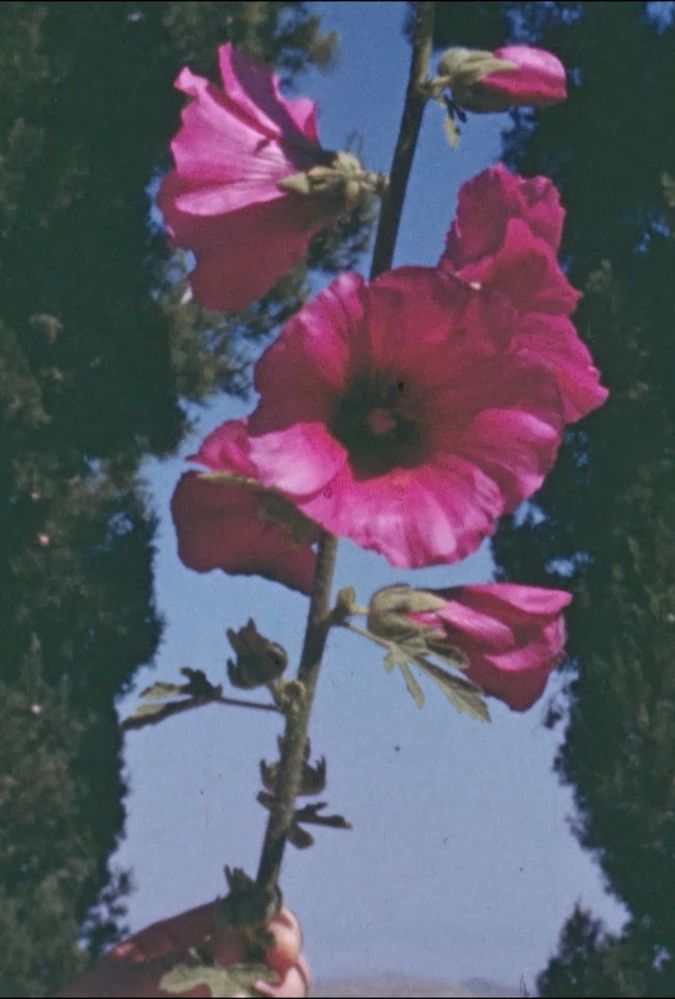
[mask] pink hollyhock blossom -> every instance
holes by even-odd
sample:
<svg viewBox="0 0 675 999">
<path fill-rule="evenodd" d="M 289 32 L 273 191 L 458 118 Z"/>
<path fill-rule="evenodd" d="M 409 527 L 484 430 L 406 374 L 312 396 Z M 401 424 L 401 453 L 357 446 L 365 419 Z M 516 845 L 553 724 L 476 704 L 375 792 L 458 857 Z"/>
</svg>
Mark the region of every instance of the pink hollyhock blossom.
<svg viewBox="0 0 675 999">
<path fill-rule="evenodd" d="M 177 535 L 179 557 L 186 566 L 199 572 L 221 569 L 230 574 L 260 575 L 305 593 L 311 592 L 315 559 L 311 544 L 318 539 L 318 530 L 301 516 L 296 509 L 281 497 L 258 486 L 256 471 L 248 456 L 246 421 L 228 421 L 207 437 L 196 454 L 189 458 L 213 472 L 226 471 L 249 481 L 253 487 L 240 482 L 225 482 L 206 479 L 196 472 L 188 472 L 182 476 L 172 498 L 171 509 Z"/>
<path fill-rule="evenodd" d="M 568 282 L 557 261 L 564 217 L 558 193 L 551 181 L 541 176 L 528 180 L 513 174 L 501 164 L 484 171 L 461 187 L 456 215 L 439 266 L 446 272 L 503 297 L 519 316 L 509 325 L 509 350 L 535 364 L 538 358 L 556 377 L 563 401 L 565 420 L 572 423 L 606 401 L 608 393 L 599 383 L 599 374 L 588 351 L 568 318 L 580 296 Z"/>
<path fill-rule="evenodd" d="M 182 126 L 171 145 L 176 167 L 162 183 L 157 200 L 167 227 L 176 244 L 195 253 L 197 264 L 190 277 L 194 297 L 206 307 L 222 310 L 241 310 L 263 294 L 304 255 L 313 234 L 332 220 L 324 199 L 286 191 L 277 186 L 281 180 L 332 160 L 319 146 L 316 125 L 316 104 L 304 98 L 286 100 L 280 95 L 278 80 L 266 67 L 233 49 L 229 42 L 218 50 L 222 90 L 184 68 L 176 80 L 176 87 L 192 99 L 182 113 Z"/>
<path fill-rule="evenodd" d="M 566 637 L 562 609 L 572 601 L 568 592 L 508 584 L 490 584 L 428 591 L 447 601 L 446 606 L 432 612 L 409 614 L 413 620 L 434 630 L 426 642 L 432 650 L 436 647 L 441 654 L 448 647 L 458 650 L 469 663 L 464 675 L 487 693 L 501 699 L 514 710 L 523 711 L 532 706 L 543 693 L 549 675 L 562 658 Z"/>
<path fill-rule="evenodd" d="M 511 45 L 497 49 L 492 53 L 495 59 L 508 61 L 514 65 L 515 69 L 493 72 L 483 77 L 477 85 L 481 91 L 495 98 L 503 98 L 506 103 L 504 109 L 517 106 L 529 106 L 541 109 L 547 108 L 566 99 L 566 75 L 564 67 L 558 58 L 548 51 L 524 45 Z"/>
<path fill-rule="evenodd" d="M 305 515 L 329 531 L 384 554 L 393 565 L 413 567 L 453 562 L 469 554 L 495 527 L 496 519 L 537 489 L 554 460 L 561 437 L 561 408 L 555 381 L 545 369 L 511 357 L 507 363 L 497 344 L 504 309 L 491 307 L 491 299 L 435 269 L 407 267 L 385 274 L 369 285 L 355 273 L 342 275 L 287 323 L 278 340 L 263 354 L 254 371 L 260 402 L 250 419 L 250 455 L 262 483 L 288 497 Z"/>
<path fill-rule="evenodd" d="M 512 45 L 500 48 L 493 52 L 460 48 L 453 48 L 444 53 L 439 62 L 439 77 L 437 82 L 451 88 L 453 100 L 464 109 L 478 113 L 503 112 L 515 107 L 527 106 L 543 110 L 566 99 L 566 74 L 562 63 L 551 52 L 523 45 Z"/>
</svg>

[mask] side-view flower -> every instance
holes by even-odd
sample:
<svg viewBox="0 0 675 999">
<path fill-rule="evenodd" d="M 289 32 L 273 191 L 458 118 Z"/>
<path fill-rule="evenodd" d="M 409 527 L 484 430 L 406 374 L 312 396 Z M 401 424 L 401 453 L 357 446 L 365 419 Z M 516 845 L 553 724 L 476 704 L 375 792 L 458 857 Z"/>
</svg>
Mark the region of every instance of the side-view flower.
<svg viewBox="0 0 675 999">
<path fill-rule="evenodd" d="M 265 67 L 225 44 L 218 51 L 222 90 L 185 67 L 177 78 L 176 87 L 191 98 L 182 115 L 182 126 L 171 144 L 175 167 L 162 182 L 157 201 L 175 244 L 195 254 L 196 266 L 189 279 L 195 299 L 208 308 L 227 311 L 245 308 L 264 294 L 305 255 L 311 237 L 353 204 L 364 184 L 368 188 L 374 178 L 363 173 L 355 156 L 323 150 L 318 140 L 315 103 L 305 98 L 287 100 L 280 94 L 278 78 Z"/>
<path fill-rule="evenodd" d="M 197 453 L 187 459 L 206 467 L 207 472 L 188 471 L 181 477 L 172 499 L 171 510 L 177 533 L 179 557 L 186 566 L 200 573 L 220 568 L 227 573 L 259 575 L 305 593 L 311 592 L 315 561 L 312 544 L 318 540 L 318 529 L 280 496 L 259 485 L 257 470 L 248 456 L 246 421 L 233 421 L 223 424 L 207 437 Z"/>
<path fill-rule="evenodd" d="M 453 654 L 465 661 L 463 675 L 486 693 L 503 701 L 513 710 L 524 711 L 531 707 L 543 693 L 550 673 L 562 659 L 566 635 L 562 611 L 571 601 L 571 595 L 564 591 L 508 584 L 463 585 L 447 589 L 423 591 L 410 590 L 405 587 L 386 589 L 372 597 L 368 625 L 375 634 L 391 632 L 390 618 L 395 607 L 395 627 L 402 628 L 408 620 L 429 651 L 442 655 Z M 417 611 L 414 605 L 423 603 L 419 596 L 428 600 L 429 609 Z"/>
</svg>

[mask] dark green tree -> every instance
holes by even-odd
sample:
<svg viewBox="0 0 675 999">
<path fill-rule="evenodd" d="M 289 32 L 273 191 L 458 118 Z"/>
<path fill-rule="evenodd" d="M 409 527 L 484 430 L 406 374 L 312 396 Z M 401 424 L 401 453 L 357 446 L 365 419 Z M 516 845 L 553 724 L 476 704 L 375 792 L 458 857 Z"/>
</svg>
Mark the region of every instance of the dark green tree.
<svg viewBox="0 0 675 999">
<path fill-rule="evenodd" d="M 573 282 L 587 293 L 577 316 L 580 333 L 590 344 L 612 394 L 607 406 L 570 431 L 556 467 L 534 502 L 505 524 L 494 545 L 502 578 L 573 589 L 564 695 L 550 706 L 549 721 L 564 724 L 564 740 L 556 763 L 560 778 L 573 788 L 576 802 L 575 831 L 581 843 L 597 857 L 608 888 L 626 907 L 629 919 L 621 935 L 609 936 L 591 915 L 577 909 L 564 928 L 558 953 L 538 980 L 541 994 L 555 996 L 667 996 L 675 992 L 675 668 L 673 663 L 675 586 L 674 400 L 675 246 L 671 235 L 673 183 L 663 184 L 663 172 L 675 169 L 675 133 L 670 126 L 675 112 L 675 35 L 670 4 L 596 3 L 439 4 L 438 45 L 461 44 L 491 48 L 507 39 L 541 45 L 558 53 L 570 71 L 569 101 L 542 114 L 514 113 L 514 127 L 505 135 L 505 159 L 524 174 L 546 173 L 557 181 L 569 213 L 563 249 Z"/>
<path fill-rule="evenodd" d="M 127 874 L 109 871 L 109 858 L 124 829 L 124 792 L 115 699 L 129 687 L 137 667 L 153 659 L 161 628 L 151 589 L 154 519 L 137 473 L 143 455 L 170 453 L 186 427 L 182 401 L 199 401 L 215 390 L 244 391 L 247 384 L 247 344 L 270 333 L 306 294 L 306 269 L 300 268 L 245 314 L 222 317 L 180 303 L 182 260 L 171 257 L 160 229 L 150 223 L 151 192 L 163 170 L 182 101 L 171 85 L 182 64 L 215 76 L 215 47 L 227 39 L 276 67 L 289 83 L 308 65 L 326 65 L 335 44 L 301 2 L 117 2 L 4 3 L 0 7 L 0 470 L 0 621 L 3 641 L 0 674 L 0 996 L 51 995 L 92 954 L 120 931 Z M 314 247 L 310 265 L 330 270 L 351 261 L 368 236 L 363 214 L 355 213 Z"/>
</svg>

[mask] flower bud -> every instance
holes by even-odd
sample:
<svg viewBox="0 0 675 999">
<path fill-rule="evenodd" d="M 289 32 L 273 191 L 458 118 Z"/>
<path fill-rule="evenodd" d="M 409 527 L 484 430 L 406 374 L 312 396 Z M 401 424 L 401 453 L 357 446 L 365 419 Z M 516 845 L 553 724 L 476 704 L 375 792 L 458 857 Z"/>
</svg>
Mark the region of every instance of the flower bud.
<svg viewBox="0 0 675 999">
<path fill-rule="evenodd" d="M 562 610 L 572 599 L 567 592 L 509 584 L 488 584 L 463 586 L 430 592 L 410 590 L 405 586 L 391 587 L 374 595 L 369 616 L 369 630 L 393 641 L 407 640 L 403 630 L 408 625 L 408 633 L 419 645 L 422 641 L 427 652 L 447 658 L 459 654 L 465 661 L 464 677 L 481 688 L 487 694 L 499 698 L 514 710 L 523 711 L 532 706 L 544 692 L 548 676 L 564 656 L 565 632 Z"/>
<path fill-rule="evenodd" d="M 406 584 L 398 584 L 378 590 L 371 598 L 368 610 L 367 622 L 368 628 L 375 635 L 393 641 L 407 638 L 416 633 L 426 630 L 418 628 L 413 618 L 407 616 L 412 614 L 439 611 L 445 606 L 445 600 L 432 593 L 421 590 L 415 590 Z"/>
<path fill-rule="evenodd" d="M 251 618 L 246 625 L 237 631 L 228 628 L 227 636 L 236 654 L 236 663 L 229 659 L 227 665 L 229 679 L 233 686 L 243 689 L 250 689 L 278 679 L 284 671 L 288 662 L 287 654 L 281 646 L 259 634 Z"/>
<path fill-rule="evenodd" d="M 566 99 L 566 78 L 564 66 L 554 55 L 544 50 L 522 45 L 503 46 L 493 52 L 460 48 L 449 49 L 441 58 L 438 65 L 439 77 L 435 83 L 443 82 L 451 89 L 454 102 L 464 109 L 478 113 L 502 112 L 520 106 L 546 108 Z"/>
</svg>

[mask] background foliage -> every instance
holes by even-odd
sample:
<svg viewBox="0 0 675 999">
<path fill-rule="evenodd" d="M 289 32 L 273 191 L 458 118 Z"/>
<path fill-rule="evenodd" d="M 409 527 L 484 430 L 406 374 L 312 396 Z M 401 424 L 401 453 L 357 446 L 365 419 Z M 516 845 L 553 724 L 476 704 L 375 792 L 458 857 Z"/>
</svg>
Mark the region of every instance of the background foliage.
<svg viewBox="0 0 675 999">
<path fill-rule="evenodd" d="M 279 67 L 290 81 L 309 63 L 326 65 L 334 46 L 302 3 L 5 3 L 0 6 L 0 429 L 0 621 L 3 637 L 0 678 L 0 932 L 3 954 L 0 995 L 52 994 L 84 958 L 77 941 L 96 951 L 120 931 L 127 878 L 107 868 L 124 820 L 124 787 L 114 701 L 156 649 L 162 628 L 152 601 L 153 519 L 136 475 L 142 455 L 170 453 L 186 427 L 181 400 L 199 401 L 216 389 L 241 392 L 247 385 L 247 344 L 267 334 L 307 293 L 301 268 L 246 314 L 224 319 L 183 304 L 182 262 L 168 256 L 163 235 L 148 225 L 150 193 L 163 166 L 181 103 L 171 84 L 181 64 L 215 75 L 214 44 L 227 39 Z M 562 457 L 540 495 L 497 538 L 496 553 L 505 578 L 575 588 L 565 692 L 550 708 L 550 721 L 565 726 L 558 774 L 575 789 L 579 841 L 595 852 L 610 889 L 626 906 L 630 917 L 623 935 L 609 938 L 592 914 L 575 911 L 564 928 L 558 953 L 539 980 L 543 995 L 671 996 L 675 990 L 675 782 L 675 670 L 673 666 L 673 329 L 675 313 L 672 186 L 661 184 L 664 171 L 675 173 L 675 39 L 669 3 L 440 3 L 437 43 L 495 47 L 508 38 L 549 46 L 563 58 L 575 83 L 568 102 L 539 116 L 517 113 L 505 147 L 509 165 L 527 174 L 548 173 L 560 184 L 570 215 L 564 248 L 573 281 L 589 293 L 577 318 L 613 393 L 610 403 L 569 435 Z M 312 265 L 330 270 L 348 265 L 366 238 L 365 219 L 356 216 L 314 246 Z"/>
<path fill-rule="evenodd" d="M 570 433 L 555 469 L 532 505 L 519 512 L 496 538 L 495 552 L 503 578 L 573 589 L 576 597 L 569 618 L 570 639 L 564 693 L 550 708 L 549 722 L 564 725 L 564 741 L 556 764 L 561 779 L 573 788 L 577 807 L 575 830 L 580 842 L 595 853 L 610 891 L 626 906 L 630 919 L 620 937 L 608 937 L 592 914 L 575 910 L 563 930 L 558 952 L 539 980 L 543 996 L 667 996 L 675 992 L 675 780 L 675 614 L 674 392 L 675 246 L 671 237 L 673 184 L 663 184 L 663 172 L 675 171 L 675 134 L 670 126 L 675 110 L 675 38 L 672 3 L 512 3 L 441 3 L 436 43 L 492 48 L 507 39 L 539 44 L 559 54 L 571 74 L 569 101 L 540 115 L 518 112 L 504 140 L 508 165 L 528 175 L 544 173 L 555 178 L 569 213 L 563 248 L 573 282 L 587 292 L 577 320 L 612 393 L 609 404 Z"/>
<path fill-rule="evenodd" d="M 121 931 L 128 877 L 109 870 L 108 859 L 123 829 L 125 789 L 114 699 L 127 689 L 137 668 L 152 659 L 162 633 L 152 589 L 154 519 L 137 476 L 143 455 L 170 453 L 186 428 L 182 401 L 199 401 L 216 389 L 243 392 L 248 382 L 246 345 L 270 332 L 306 296 L 306 269 L 299 268 L 246 314 L 221 317 L 183 303 L 182 260 L 170 258 L 162 230 L 149 224 L 150 194 L 168 160 L 168 143 L 177 126 L 181 99 L 171 85 L 182 64 L 216 76 L 215 47 L 226 39 L 271 64 L 291 83 L 307 65 L 328 65 L 335 45 L 303 3 L 284 2 L 5 3 L 0 6 L 0 471 L 0 615 L 3 643 L 0 665 L 0 995 L 52 995 L 86 957 L 77 941 L 95 953 Z M 329 271 L 349 265 L 368 237 L 364 215 L 356 213 L 313 246 L 311 265 Z"/>
</svg>

